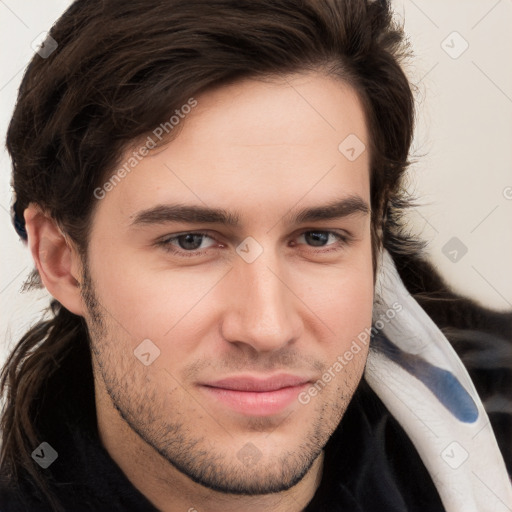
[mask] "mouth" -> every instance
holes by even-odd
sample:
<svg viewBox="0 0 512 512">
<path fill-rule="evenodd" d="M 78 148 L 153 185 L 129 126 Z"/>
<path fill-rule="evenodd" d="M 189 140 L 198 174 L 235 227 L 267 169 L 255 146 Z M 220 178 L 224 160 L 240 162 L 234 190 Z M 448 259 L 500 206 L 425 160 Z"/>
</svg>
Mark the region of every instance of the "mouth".
<svg viewBox="0 0 512 512">
<path fill-rule="evenodd" d="M 203 392 L 211 399 L 222 406 L 244 415 L 255 416 L 269 416 L 279 414 L 290 408 L 294 402 L 298 403 L 298 394 L 311 384 L 310 378 L 284 374 L 280 374 L 265 378 L 245 375 L 241 376 L 236 376 L 202 384 L 200 386 Z"/>
</svg>

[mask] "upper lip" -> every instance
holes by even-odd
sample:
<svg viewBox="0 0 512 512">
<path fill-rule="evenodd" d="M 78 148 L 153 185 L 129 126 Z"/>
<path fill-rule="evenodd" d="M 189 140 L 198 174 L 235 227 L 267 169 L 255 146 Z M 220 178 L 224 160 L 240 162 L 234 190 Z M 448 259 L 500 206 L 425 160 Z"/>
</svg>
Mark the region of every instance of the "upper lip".
<svg viewBox="0 0 512 512">
<path fill-rule="evenodd" d="M 287 374 L 281 374 L 268 377 L 259 377 L 243 375 L 239 376 L 234 376 L 214 381 L 203 383 L 204 386 L 236 391 L 257 392 L 265 392 L 276 391 L 283 388 L 299 386 L 308 383 L 310 379 L 305 377 Z"/>
</svg>

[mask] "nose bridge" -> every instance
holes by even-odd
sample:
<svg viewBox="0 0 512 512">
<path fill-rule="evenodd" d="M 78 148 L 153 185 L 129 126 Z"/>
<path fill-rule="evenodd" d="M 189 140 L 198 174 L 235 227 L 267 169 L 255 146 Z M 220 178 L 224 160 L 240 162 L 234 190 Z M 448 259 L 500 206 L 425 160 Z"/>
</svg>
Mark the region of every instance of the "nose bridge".
<svg viewBox="0 0 512 512">
<path fill-rule="evenodd" d="M 300 318 L 294 306 L 296 299 L 281 274 L 277 258 L 265 252 L 251 264 L 241 260 L 236 263 L 230 287 L 233 293 L 229 309 L 226 314 L 223 324 L 225 337 L 228 341 L 247 344 L 259 351 L 269 351 L 276 350 L 292 342 L 298 337 L 300 330 Z"/>
</svg>

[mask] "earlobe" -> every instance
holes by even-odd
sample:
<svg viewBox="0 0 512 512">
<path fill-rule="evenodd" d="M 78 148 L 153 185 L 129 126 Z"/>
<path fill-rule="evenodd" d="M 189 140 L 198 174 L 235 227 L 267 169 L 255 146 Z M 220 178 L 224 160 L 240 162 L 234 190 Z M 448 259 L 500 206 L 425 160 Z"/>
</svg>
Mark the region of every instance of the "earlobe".
<svg viewBox="0 0 512 512">
<path fill-rule="evenodd" d="M 75 314 L 83 316 L 84 308 L 80 292 L 80 258 L 78 252 L 66 238 L 54 220 L 46 215 L 37 205 L 31 204 L 25 209 L 24 215 L 29 248 L 42 281 L 48 292 L 67 309 Z"/>
</svg>

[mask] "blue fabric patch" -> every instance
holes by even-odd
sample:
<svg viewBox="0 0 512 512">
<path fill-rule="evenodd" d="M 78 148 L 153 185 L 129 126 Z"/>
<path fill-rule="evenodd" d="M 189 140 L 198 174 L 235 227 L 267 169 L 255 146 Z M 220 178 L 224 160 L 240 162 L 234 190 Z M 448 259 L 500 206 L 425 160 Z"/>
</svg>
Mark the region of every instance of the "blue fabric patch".
<svg viewBox="0 0 512 512">
<path fill-rule="evenodd" d="M 473 399 L 452 373 L 444 369 L 434 366 L 427 362 L 419 356 L 407 353 L 402 351 L 382 334 L 378 334 L 372 338 L 372 347 L 385 355 L 398 364 L 413 376 L 419 380 L 431 391 L 445 408 L 460 421 L 466 423 L 474 423 L 479 417 L 478 409 Z"/>
</svg>

